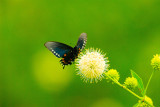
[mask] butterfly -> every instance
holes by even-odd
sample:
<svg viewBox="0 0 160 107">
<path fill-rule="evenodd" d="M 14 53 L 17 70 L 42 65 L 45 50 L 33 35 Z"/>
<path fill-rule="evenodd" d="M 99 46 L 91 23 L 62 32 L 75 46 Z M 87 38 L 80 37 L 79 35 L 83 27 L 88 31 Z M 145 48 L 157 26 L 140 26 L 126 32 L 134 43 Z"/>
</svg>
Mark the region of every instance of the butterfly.
<svg viewBox="0 0 160 107">
<path fill-rule="evenodd" d="M 87 41 L 87 34 L 85 33 L 81 33 L 77 43 L 75 47 L 73 48 L 70 46 L 63 43 L 53 41 L 49 41 L 44 44 L 46 48 L 48 48 L 56 57 L 61 58 L 62 58 L 60 61 L 63 67 L 64 70 L 65 65 L 71 65 L 74 61 L 77 57 L 78 58 L 79 53 L 84 49 Z"/>
</svg>

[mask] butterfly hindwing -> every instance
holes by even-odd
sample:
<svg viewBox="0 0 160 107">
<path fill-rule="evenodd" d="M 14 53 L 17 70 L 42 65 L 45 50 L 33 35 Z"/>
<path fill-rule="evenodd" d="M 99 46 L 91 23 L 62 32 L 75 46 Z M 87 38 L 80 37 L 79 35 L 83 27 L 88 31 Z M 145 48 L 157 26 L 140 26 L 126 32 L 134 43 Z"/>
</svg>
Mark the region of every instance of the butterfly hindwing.
<svg viewBox="0 0 160 107">
<path fill-rule="evenodd" d="M 81 33 L 81 34 L 78 40 L 77 45 L 76 45 L 79 50 L 80 47 L 81 52 L 83 50 L 86 44 L 87 40 L 87 34 L 85 33 Z"/>
<path fill-rule="evenodd" d="M 73 48 L 65 44 L 59 42 L 49 41 L 51 42 L 46 42 L 45 45 L 55 56 L 59 58 L 64 56 L 64 54 L 66 54 L 72 50 Z"/>
</svg>

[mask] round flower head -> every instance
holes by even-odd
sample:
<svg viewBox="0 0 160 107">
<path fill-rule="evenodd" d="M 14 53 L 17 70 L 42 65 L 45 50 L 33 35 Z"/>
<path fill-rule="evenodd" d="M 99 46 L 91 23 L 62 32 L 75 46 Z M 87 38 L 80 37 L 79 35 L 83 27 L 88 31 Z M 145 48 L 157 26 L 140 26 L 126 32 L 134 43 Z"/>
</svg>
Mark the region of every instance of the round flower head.
<svg viewBox="0 0 160 107">
<path fill-rule="evenodd" d="M 151 61 L 151 66 L 152 64 L 153 69 L 158 70 L 160 70 L 160 55 L 156 54 L 156 56 L 155 54 Z"/>
<path fill-rule="evenodd" d="M 150 107 L 153 106 L 153 102 L 152 99 L 146 96 L 145 95 L 145 99 L 144 100 L 146 101 L 141 102 L 143 101 L 138 101 L 141 103 L 136 107 Z M 151 105 L 152 106 L 150 106 L 150 105 Z"/>
<path fill-rule="evenodd" d="M 78 73 L 77 74 L 81 76 L 84 80 L 85 81 L 87 82 L 88 81 L 91 83 L 95 81 L 96 82 L 98 82 L 98 80 L 101 80 L 103 76 L 103 75 L 107 69 L 109 65 L 108 63 L 107 65 L 108 61 L 109 63 L 108 58 L 105 58 L 101 51 L 98 49 L 95 50 L 91 48 L 91 49 L 86 50 L 83 54 L 82 52 L 81 54 L 76 61 L 76 68 L 78 69 Z"/>
<path fill-rule="evenodd" d="M 110 78 L 114 79 L 118 81 L 120 77 L 118 72 L 116 72 L 118 71 L 114 69 L 110 69 L 109 71 L 105 73 L 107 77 L 108 76 L 110 76 L 105 78 L 107 79 L 111 79 L 108 77 L 112 77 Z"/>
<path fill-rule="evenodd" d="M 149 105 L 145 102 L 142 102 L 136 107 L 152 107 Z"/>
<path fill-rule="evenodd" d="M 136 78 L 132 77 L 128 77 L 127 79 L 126 77 L 125 83 L 124 81 L 125 86 L 131 89 L 133 89 L 138 86 L 138 83 Z"/>
<path fill-rule="evenodd" d="M 152 99 L 147 96 L 145 96 L 145 101 L 149 103 L 151 105 L 153 105 L 153 103 Z"/>
</svg>

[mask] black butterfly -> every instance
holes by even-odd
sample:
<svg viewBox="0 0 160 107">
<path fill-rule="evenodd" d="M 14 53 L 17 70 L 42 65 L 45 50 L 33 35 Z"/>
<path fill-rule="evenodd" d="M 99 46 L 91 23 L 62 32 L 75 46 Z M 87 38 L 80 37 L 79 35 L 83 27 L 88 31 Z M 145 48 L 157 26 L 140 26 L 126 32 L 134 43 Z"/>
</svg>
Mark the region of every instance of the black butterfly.
<svg viewBox="0 0 160 107">
<path fill-rule="evenodd" d="M 46 48 L 48 48 L 56 57 L 61 58 L 62 58 L 60 61 L 63 66 L 63 70 L 65 66 L 66 65 L 70 64 L 71 65 L 73 61 L 77 58 L 79 54 L 84 48 L 86 44 L 87 40 L 87 34 L 85 33 L 81 33 L 81 34 L 78 40 L 77 44 L 73 49 L 72 47 L 65 44 L 59 42 L 51 41 L 47 42 L 44 44 Z"/>
</svg>

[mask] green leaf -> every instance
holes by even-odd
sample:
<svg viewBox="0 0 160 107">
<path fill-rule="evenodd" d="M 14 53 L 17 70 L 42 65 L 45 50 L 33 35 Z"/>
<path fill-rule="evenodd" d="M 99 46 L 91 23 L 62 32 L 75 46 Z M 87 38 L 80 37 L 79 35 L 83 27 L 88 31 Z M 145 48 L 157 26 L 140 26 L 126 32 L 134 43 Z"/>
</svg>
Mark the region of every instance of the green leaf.
<svg viewBox="0 0 160 107">
<path fill-rule="evenodd" d="M 138 87 L 140 90 L 142 95 L 144 96 L 145 92 L 144 91 L 144 87 L 142 79 L 132 70 L 131 71 L 131 75 L 135 78 L 136 78 L 138 83 Z"/>
</svg>

